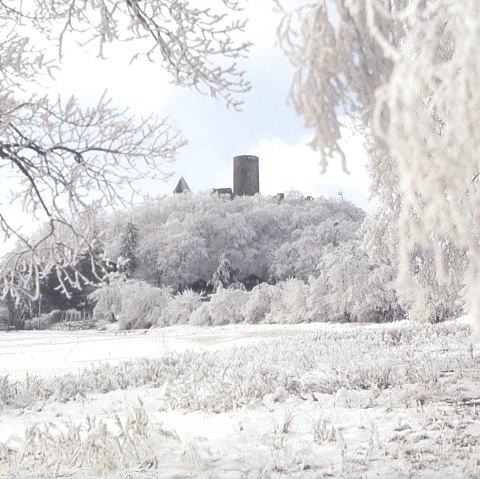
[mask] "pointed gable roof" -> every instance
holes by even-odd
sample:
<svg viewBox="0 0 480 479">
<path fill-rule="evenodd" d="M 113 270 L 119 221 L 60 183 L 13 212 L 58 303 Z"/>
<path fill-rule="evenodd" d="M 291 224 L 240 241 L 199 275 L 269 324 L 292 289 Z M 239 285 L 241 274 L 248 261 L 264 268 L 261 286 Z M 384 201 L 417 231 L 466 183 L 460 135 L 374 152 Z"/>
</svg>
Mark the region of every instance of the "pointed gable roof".
<svg viewBox="0 0 480 479">
<path fill-rule="evenodd" d="M 191 191 L 186 181 L 183 176 L 182 176 L 178 182 L 174 190 L 173 189 L 173 193 L 177 194 L 180 193 L 190 193 Z"/>
</svg>

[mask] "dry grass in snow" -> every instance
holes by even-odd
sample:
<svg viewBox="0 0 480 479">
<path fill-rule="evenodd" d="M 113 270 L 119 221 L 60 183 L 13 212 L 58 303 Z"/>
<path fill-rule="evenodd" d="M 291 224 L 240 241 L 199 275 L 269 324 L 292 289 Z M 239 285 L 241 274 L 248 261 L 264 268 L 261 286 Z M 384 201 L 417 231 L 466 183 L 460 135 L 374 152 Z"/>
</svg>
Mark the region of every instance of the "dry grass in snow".
<svg viewBox="0 0 480 479">
<path fill-rule="evenodd" d="M 265 477 L 413 477 L 477 477 L 480 466 L 480 351 L 469 343 L 469 327 L 459 321 L 438 325 L 393 324 L 335 328 L 318 325 L 317 330 L 294 336 L 269 335 L 269 339 L 241 347 L 208 351 L 183 351 L 166 353 L 158 357 L 102 366 L 54 378 L 3 379 L 0 383 L 0 401 L 3 412 L 0 419 L 0 471 L 14 478 L 79 477 L 149 478 L 158 477 Z"/>
</svg>

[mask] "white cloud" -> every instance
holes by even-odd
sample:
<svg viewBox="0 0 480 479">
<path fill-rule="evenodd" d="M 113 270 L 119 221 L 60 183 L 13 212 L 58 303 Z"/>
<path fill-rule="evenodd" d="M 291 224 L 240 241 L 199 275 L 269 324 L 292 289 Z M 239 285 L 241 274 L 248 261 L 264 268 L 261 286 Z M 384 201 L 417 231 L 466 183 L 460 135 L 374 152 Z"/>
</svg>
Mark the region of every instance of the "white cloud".
<svg viewBox="0 0 480 479">
<path fill-rule="evenodd" d="M 306 195 L 332 197 L 338 197 L 340 192 L 347 199 L 367 210 L 371 210 L 374 206 L 373 202 L 369 201 L 369 189 L 370 181 L 365 167 L 366 163 L 366 156 L 360 137 L 352 136 L 342 144 L 347 157 L 350 174 L 345 173 L 342 169 L 339 161 L 332 161 L 326 173 L 322 174 L 319 164 L 319 154 L 307 146 L 305 141 L 300 140 L 298 144 L 288 144 L 278 138 L 265 139 L 252 149 L 249 153 L 260 157 L 260 189 L 263 194 L 274 194 L 291 190 L 297 190 Z"/>
</svg>

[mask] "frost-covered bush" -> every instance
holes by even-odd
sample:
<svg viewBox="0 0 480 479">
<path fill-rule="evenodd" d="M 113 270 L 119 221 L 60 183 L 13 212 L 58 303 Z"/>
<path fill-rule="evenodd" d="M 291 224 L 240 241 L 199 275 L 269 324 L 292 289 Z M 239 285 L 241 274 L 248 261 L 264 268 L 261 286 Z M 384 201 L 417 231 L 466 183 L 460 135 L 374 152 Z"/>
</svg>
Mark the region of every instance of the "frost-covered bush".
<svg viewBox="0 0 480 479">
<path fill-rule="evenodd" d="M 372 263 L 365 252 L 361 249 L 359 241 L 351 241 L 334 248 L 327 248 L 318 266 L 320 273 L 318 278 L 311 278 L 309 295 L 307 301 L 310 317 L 316 321 L 373 321 L 398 319 L 401 315 L 401 309 L 398 303 L 393 285 L 396 274 L 395 268 L 385 265 L 378 266 Z"/>
<path fill-rule="evenodd" d="M 265 283 L 261 283 L 252 289 L 252 290 L 249 294 L 247 301 L 244 308 L 244 315 L 246 323 L 256 323 L 263 322 L 272 309 L 274 302 L 280 294 L 279 287 Z"/>
<path fill-rule="evenodd" d="M 195 292 L 189 289 L 188 289 L 170 298 L 166 304 L 156 324 L 162 326 L 167 326 L 177 324 L 189 324 L 192 313 L 202 305 L 202 295 Z"/>
<path fill-rule="evenodd" d="M 271 309 L 265 317 L 265 322 L 270 323 L 296 323 L 309 322 L 306 300 L 309 288 L 303 281 L 292 278 L 276 285 L 274 292 Z"/>
<path fill-rule="evenodd" d="M 191 325 L 221 325 L 238 323 L 245 321 L 244 308 L 250 294 L 244 290 L 238 289 L 221 289 L 211 296 L 209 303 L 204 303 L 192 313 L 190 321 Z"/>
<path fill-rule="evenodd" d="M 469 256 L 450 242 L 443 240 L 440 261 L 445 265 L 446 271 L 442 277 L 438 278 L 438 268 L 435 264 L 434 254 L 430 248 L 423 248 L 417 247 L 415 253 L 411 258 L 410 263 L 411 273 L 408 281 L 400 282 L 399 295 L 401 300 L 408 310 L 409 319 L 431 322 L 437 322 L 461 315 L 464 304 L 465 282 L 465 272 L 468 267 Z"/>
<path fill-rule="evenodd" d="M 416 245 L 414 252 L 409 256 L 408 267 L 409 273 L 406 280 L 404 275 L 395 282 L 395 287 L 398 297 L 398 301 L 409 319 L 424 322 L 437 322 L 461 315 L 465 304 L 464 296 L 465 290 L 465 272 L 468 267 L 468 256 L 465 251 L 458 248 L 446 238 L 441 239 L 431 236 L 430 243 L 439 242 L 441 247 L 440 257 L 436 258 L 433 252 L 432 244 L 425 246 Z M 362 226 L 362 245 L 370 256 L 375 262 L 382 263 L 397 271 L 399 267 L 399 233 L 391 213 L 378 212 L 367 219 Z M 437 276 L 439 268 L 435 263 L 438 259 L 446 272 L 441 279 Z"/>
<path fill-rule="evenodd" d="M 407 314 L 408 319 L 415 321 L 435 323 L 458 317 L 463 314 L 463 310 L 465 306 L 464 301 L 461 295 L 462 291 L 459 285 L 443 284 L 434 278 L 433 283 L 425 285 L 421 283 L 416 277 L 411 277 L 409 282 L 402 282 L 402 286 L 399 290 L 399 298 L 401 303 Z"/>
<path fill-rule="evenodd" d="M 190 324 L 197 326 L 211 326 L 212 322 L 208 303 L 204 303 L 198 308 L 193 312 L 190 318 Z"/>
<path fill-rule="evenodd" d="M 40 315 L 34 318 L 28 319 L 24 321 L 23 329 L 28 330 L 45 330 L 51 328 L 53 324 L 48 314 L 43 314 L 45 315 Z"/>
<path fill-rule="evenodd" d="M 89 295 L 88 299 L 95 303 L 93 314 L 94 319 L 101 321 L 116 321 L 121 311 L 122 302 L 121 289 L 124 278 L 120 277 L 114 279 L 108 284 L 103 285 Z"/>
<path fill-rule="evenodd" d="M 396 278 L 397 278 L 397 269 L 391 265 L 381 264 L 372 266 L 368 276 L 369 291 L 365 299 L 367 314 L 364 320 L 379 322 L 390 321 L 402 319 L 405 315 L 405 311 L 398 297 Z"/>
<path fill-rule="evenodd" d="M 132 281 L 127 281 L 121 291 L 122 297 L 122 310 L 119 317 L 119 329 L 149 328 L 158 321 L 172 294 L 169 289 L 154 287 L 143 281 L 134 280 Z"/>
<path fill-rule="evenodd" d="M 120 277 L 108 285 L 101 287 L 89 296 L 93 300 L 97 302 L 93 313 L 96 318 L 107 320 L 118 319 L 118 324 L 120 329 L 124 329 L 147 328 L 157 323 L 171 296 L 171 292 L 167 289 L 154 287 L 143 281 L 135 280 L 125 280 L 125 278 Z"/>
<path fill-rule="evenodd" d="M 249 293 L 239 289 L 221 289 L 211 297 L 208 307 L 212 325 L 219 325 L 239 323 L 244 321 L 244 307 L 248 299 Z"/>
</svg>

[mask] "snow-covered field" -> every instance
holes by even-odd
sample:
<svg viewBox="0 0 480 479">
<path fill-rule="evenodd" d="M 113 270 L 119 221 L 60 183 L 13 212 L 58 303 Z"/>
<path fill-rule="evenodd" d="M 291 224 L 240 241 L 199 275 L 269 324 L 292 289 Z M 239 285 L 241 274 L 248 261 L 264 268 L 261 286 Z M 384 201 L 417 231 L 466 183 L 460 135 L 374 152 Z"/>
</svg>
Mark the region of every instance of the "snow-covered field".
<svg viewBox="0 0 480 479">
<path fill-rule="evenodd" d="M 480 347 L 469 342 L 469 328 L 464 319 L 437 325 L 416 325 L 403 322 L 385 325 L 233 325 L 207 328 L 180 326 L 147 331 L 13 332 L 0 334 L 0 478 L 72 477 L 77 478 L 228 478 L 287 477 L 480 478 Z"/>
</svg>

